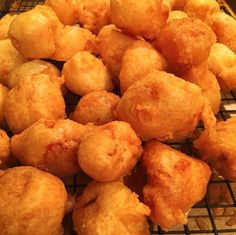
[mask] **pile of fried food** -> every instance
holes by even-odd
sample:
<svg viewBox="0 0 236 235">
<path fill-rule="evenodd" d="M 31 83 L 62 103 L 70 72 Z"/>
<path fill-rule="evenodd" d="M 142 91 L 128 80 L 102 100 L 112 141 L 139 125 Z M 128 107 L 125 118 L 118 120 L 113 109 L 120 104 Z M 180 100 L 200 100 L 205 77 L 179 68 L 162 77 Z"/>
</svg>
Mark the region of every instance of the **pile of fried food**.
<svg viewBox="0 0 236 235">
<path fill-rule="evenodd" d="M 0 226 L 1 234 L 8 235 L 22 234 L 27 235 L 63 235 L 62 221 L 65 214 L 73 210 L 72 216 L 75 231 L 80 235 L 150 235 L 147 217 L 165 231 L 187 223 L 187 215 L 192 206 L 204 198 L 213 167 L 227 180 L 236 181 L 236 118 L 231 118 L 226 121 L 217 122 L 215 116 L 218 112 L 221 100 L 221 91 L 230 91 L 236 89 L 236 20 L 221 11 L 218 3 L 214 0 L 47 0 L 44 5 L 38 5 L 33 9 L 18 15 L 5 15 L 0 21 L 0 122 L 2 129 L 0 133 L 0 212 Z M 80 172 L 86 173 L 92 180 L 77 199 L 73 206 L 62 181 Z M 139 186 L 139 196 L 126 186 L 126 179 L 132 176 L 137 163 L 142 164 L 146 178 L 145 182 L 132 182 Z M 200 156 L 193 157 L 172 148 L 166 143 L 179 143 L 195 136 L 193 144 Z M 72 94 L 80 99 L 72 111 L 70 105 L 65 105 Z M 196 126 L 200 120 L 204 125 L 204 132 L 196 137 Z M 62 66 L 60 70 L 53 64 L 58 60 Z M 11 139 L 4 130 L 10 129 Z"/>
</svg>

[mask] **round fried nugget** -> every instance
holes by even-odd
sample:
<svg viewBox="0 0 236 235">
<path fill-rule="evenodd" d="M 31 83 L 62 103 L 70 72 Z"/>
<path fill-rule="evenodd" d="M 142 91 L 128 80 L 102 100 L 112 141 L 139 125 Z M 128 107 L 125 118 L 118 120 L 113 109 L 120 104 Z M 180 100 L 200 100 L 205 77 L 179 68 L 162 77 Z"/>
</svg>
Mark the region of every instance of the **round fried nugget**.
<svg viewBox="0 0 236 235">
<path fill-rule="evenodd" d="M 175 0 L 175 3 L 173 7 L 174 10 L 183 10 L 188 0 Z"/>
<path fill-rule="evenodd" d="M 55 37 L 55 45 L 56 49 L 55 52 L 50 58 L 55 60 L 62 61 L 66 61 L 68 60 L 78 52 L 81 51 L 85 51 L 94 52 L 95 48 L 95 37 L 89 30 L 81 28 L 78 26 L 65 26 L 62 30 L 58 31 L 58 32 Z"/>
<path fill-rule="evenodd" d="M 5 121 L 4 112 L 4 107 L 7 95 L 9 91 L 9 89 L 1 84 L 0 85 L 0 125 L 3 125 Z"/>
<path fill-rule="evenodd" d="M 10 139 L 6 133 L 5 131 L 0 129 L 0 169 L 5 168 L 10 156 Z"/>
<path fill-rule="evenodd" d="M 141 36 L 148 39 L 152 39 L 156 38 L 156 35 L 161 29 L 165 24 L 168 17 L 169 10 L 166 4 L 162 4 L 162 0 L 148 0 L 150 1 L 142 0 L 137 1 L 135 0 L 111 0 L 111 21 L 116 27 L 125 31 L 131 34 Z"/>
<path fill-rule="evenodd" d="M 11 140 L 11 149 L 13 154 L 21 163 L 39 168 L 39 169 L 47 171 L 60 177 L 70 176 L 79 172 L 79 167 L 77 159 L 77 154 L 80 142 L 81 136 L 86 132 L 86 127 L 70 120 L 61 120 L 53 121 L 46 119 L 41 119 L 32 125 L 28 128 L 24 130 L 21 134 L 13 136 Z"/>
<path fill-rule="evenodd" d="M 185 80 L 193 83 L 197 85 L 201 88 L 203 96 L 207 99 L 210 104 L 214 114 L 217 114 L 219 110 L 221 99 L 220 87 L 216 78 L 216 77 L 209 69 L 207 62 L 203 62 L 203 63 L 197 66 L 195 66 L 185 72 L 182 77 Z"/>
<path fill-rule="evenodd" d="M 206 193 L 208 181 L 209 181 L 211 173 L 210 169 L 207 164 L 202 161 L 192 158 L 183 153 L 172 148 L 157 141 L 151 141 L 144 146 L 143 163 L 147 171 L 147 183 L 143 190 L 145 204 L 148 205 L 151 210 L 151 220 L 156 224 L 161 226 L 164 230 L 168 230 L 177 226 L 178 225 L 182 225 L 187 223 L 187 214 L 193 205 L 199 201 L 202 200 Z"/>
<path fill-rule="evenodd" d="M 223 91 L 227 91 L 234 90 L 236 89 L 236 55 L 233 51 L 223 44 L 219 43 L 216 43 L 212 46 L 208 60 L 208 64 L 210 69 L 216 76 L 218 80 L 220 86 Z"/>
<path fill-rule="evenodd" d="M 5 101 L 5 117 L 8 125 L 11 131 L 16 134 L 21 132 L 28 127 L 37 121 L 41 118 L 55 119 L 63 119 L 65 116 L 65 103 L 60 89 L 51 82 L 49 76 L 45 74 L 41 74 L 28 77 L 20 81 L 8 94 Z"/>
<path fill-rule="evenodd" d="M 132 127 L 138 135 L 140 137 L 145 141 L 155 138 L 161 141 L 181 141 L 191 135 L 195 128 L 199 119 L 201 119 L 201 115 L 203 111 L 204 103 L 203 97 L 200 88 L 194 84 L 185 81 L 168 73 L 158 71 L 154 71 L 142 79 L 133 84 L 124 94 L 118 103 L 117 108 L 117 115 L 118 119 L 130 123 Z"/>
<path fill-rule="evenodd" d="M 55 35 L 57 30 L 63 26 L 59 21 L 56 15 L 52 10 L 52 9 L 46 6 L 38 6 L 33 9 L 29 11 L 22 13 L 15 17 L 10 26 L 9 32 L 9 36 L 11 40 L 14 47 L 23 55 L 28 58 L 35 58 L 33 59 L 42 58 L 48 58 L 54 54 L 56 48 L 55 45 Z"/>
<path fill-rule="evenodd" d="M 65 77 L 65 83 L 67 88 L 76 94 L 82 96 L 94 91 L 99 91 L 103 90 L 112 91 L 114 89 L 111 77 L 106 67 L 102 62 L 102 61 L 97 58 L 88 52 L 79 52 L 65 63 L 63 68 L 62 73 Z"/>
<path fill-rule="evenodd" d="M 171 21 L 172 20 L 179 19 L 188 18 L 188 16 L 185 12 L 178 10 L 173 10 L 175 11 L 170 11 L 169 16 L 167 22 Z"/>
<path fill-rule="evenodd" d="M 224 178 L 236 182 L 236 131 L 235 133 L 236 125 L 236 117 L 232 117 L 226 121 L 218 122 L 214 129 L 205 130 L 198 139 L 194 142 L 194 146 L 198 151 L 202 160 L 206 161 L 212 165 Z"/>
<path fill-rule="evenodd" d="M 13 15 L 7 14 L 5 16 L 0 19 L 0 40 L 7 39 L 8 37 L 8 33 L 10 25 L 13 20 L 16 16 L 17 15 Z"/>
<path fill-rule="evenodd" d="M 132 37 L 123 33 L 117 29 L 116 29 L 114 25 L 107 25 L 109 26 L 104 26 L 100 31 L 97 38 L 97 48 L 98 52 L 101 56 L 102 60 L 109 70 L 111 72 L 112 76 L 117 78 L 119 75 L 121 67 L 121 61 L 124 54 L 126 50 L 135 40 L 136 39 Z"/>
<path fill-rule="evenodd" d="M 217 38 L 217 42 L 219 43 L 223 43 L 224 44 L 236 53 L 236 39 L 235 41 L 236 35 L 236 21 L 234 18 L 223 12 L 213 13 L 210 17 L 209 16 L 206 22 L 211 27 L 215 34 Z"/>
<path fill-rule="evenodd" d="M 166 57 L 171 68 L 174 72 L 179 71 L 189 68 L 194 65 L 197 65 L 204 61 L 206 61 L 209 55 L 211 46 L 216 42 L 215 36 L 211 29 L 204 23 L 198 19 L 189 18 L 180 19 L 172 20 L 165 26 L 157 38 L 157 48 L 159 48 L 161 53 Z"/>
<path fill-rule="evenodd" d="M 190 18 L 198 18 L 204 21 L 211 15 L 217 12 L 220 12 L 220 7 L 216 0 L 188 0 L 184 8 L 184 10 Z"/>
<path fill-rule="evenodd" d="M 16 67 L 20 65 L 26 61 L 26 60 L 12 45 L 11 40 L 7 39 L 3 40 L 0 40 L 0 82 L 5 86 L 10 72 Z"/>
<path fill-rule="evenodd" d="M 100 235 L 125 235 L 149 235 L 148 224 L 146 218 L 146 216 L 150 214 L 149 208 L 139 201 L 137 195 L 133 192 L 121 182 L 117 181 L 106 183 L 100 183 L 93 181 L 85 188 L 83 193 L 79 198 L 73 213 L 73 218 L 74 228 L 77 234 L 89 235 L 93 234 Z"/>
<path fill-rule="evenodd" d="M 96 181 L 106 182 L 110 181 L 117 180 L 126 175 L 133 169 L 140 157 L 142 152 L 141 142 L 140 140 L 132 129 L 129 124 L 124 122 L 114 121 L 97 128 L 91 131 L 86 135 L 82 136 L 80 147 L 78 153 L 78 158 L 79 164 L 82 170 Z"/>
<path fill-rule="evenodd" d="M 42 171 L 36 169 L 32 167 L 16 167 L 4 171 L 0 178 L 0 225 L 1 233 L 5 235 L 14 235 L 19 234 L 30 235 L 34 234 L 41 235 L 63 235 L 63 228 L 61 224 L 65 210 L 65 205 L 67 198 L 67 193 L 63 183 L 57 177 Z"/>
<path fill-rule="evenodd" d="M 116 120 L 116 117 L 115 112 L 116 106 L 119 100 L 119 96 L 115 95 L 115 94 L 104 91 L 96 91 L 88 94 L 81 98 L 77 105 L 73 114 L 73 120 L 79 123 L 83 124 L 92 123 L 96 125 L 102 125 L 112 121 Z"/>
<path fill-rule="evenodd" d="M 159 70 L 161 71 L 166 69 L 167 65 L 165 58 L 148 43 L 144 41 L 139 40 L 139 41 L 134 42 L 126 51 L 123 57 L 121 69 L 119 77 L 121 93 L 123 94 L 131 85 L 142 78 L 154 69 Z"/>
</svg>

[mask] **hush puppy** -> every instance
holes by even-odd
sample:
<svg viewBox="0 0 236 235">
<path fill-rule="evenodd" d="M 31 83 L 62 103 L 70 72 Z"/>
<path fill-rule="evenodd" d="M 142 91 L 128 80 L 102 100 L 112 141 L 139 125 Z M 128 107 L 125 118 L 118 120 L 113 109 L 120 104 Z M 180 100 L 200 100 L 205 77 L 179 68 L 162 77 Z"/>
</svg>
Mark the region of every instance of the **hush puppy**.
<svg viewBox="0 0 236 235">
<path fill-rule="evenodd" d="M 16 16 L 17 15 L 13 15 L 7 14 L 1 18 L 0 21 L 0 40 L 7 39 L 8 39 L 8 33 L 10 25 L 13 20 Z"/>
</svg>

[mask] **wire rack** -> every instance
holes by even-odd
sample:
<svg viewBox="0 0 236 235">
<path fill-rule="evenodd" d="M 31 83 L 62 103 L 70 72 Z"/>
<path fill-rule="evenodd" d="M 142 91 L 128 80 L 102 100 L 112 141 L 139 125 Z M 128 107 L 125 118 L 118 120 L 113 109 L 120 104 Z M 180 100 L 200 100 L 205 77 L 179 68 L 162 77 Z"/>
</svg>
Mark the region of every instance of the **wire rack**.
<svg viewBox="0 0 236 235">
<path fill-rule="evenodd" d="M 179 226 L 172 230 L 167 232 L 162 230 L 161 228 L 150 223 L 150 228 L 151 234 L 170 234 L 177 235 L 206 234 L 219 235 L 217 234 L 226 235 L 236 235 L 236 184 L 228 181 L 220 177 L 215 177 L 209 182 L 208 193 L 204 199 L 193 207 L 188 216 L 188 224 L 183 226 Z M 236 116 L 236 92 L 231 92 L 226 94 L 222 94 L 222 100 L 219 114 L 216 116 L 220 120 L 226 120 L 231 117 Z M 16 1 L 6 1 L 6 5 L 0 13 L 0 16 L 9 12 L 12 13 L 20 13 L 31 9 L 36 5 L 45 2 L 41 0 L 18 0 Z M 69 192 L 79 194 L 90 180 L 90 179 L 81 173 L 71 179 L 66 180 L 65 184 Z M 173 146 L 192 156 L 196 155 L 196 153 L 192 147 L 191 141 L 188 140 L 181 144 L 177 144 Z M 64 220 L 65 234 L 68 235 L 75 235 L 72 224 L 70 215 L 67 215 Z M 230 15 L 231 11 L 225 3 L 221 0 L 217 0 L 221 5 L 221 9 Z M 198 125 L 198 131 L 202 131 L 202 126 Z M 72 97 L 69 96 L 68 99 L 78 99 L 72 95 Z M 213 199 L 217 197 L 217 201 Z"/>
</svg>

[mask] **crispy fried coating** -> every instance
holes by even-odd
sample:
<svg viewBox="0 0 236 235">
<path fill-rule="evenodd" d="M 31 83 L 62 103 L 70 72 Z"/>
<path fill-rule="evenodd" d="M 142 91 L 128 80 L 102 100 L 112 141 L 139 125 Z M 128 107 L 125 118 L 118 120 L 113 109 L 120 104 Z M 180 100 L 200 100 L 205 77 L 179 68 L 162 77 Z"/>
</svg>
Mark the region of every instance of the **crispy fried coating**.
<svg viewBox="0 0 236 235">
<path fill-rule="evenodd" d="M 17 15 L 13 15 L 7 14 L 5 16 L 0 19 L 0 40 L 7 39 L 8 37 L 8 33 L 10 25 L 13 20 L 16 16 Z"/>
<path fill-rule="evenodd" d="M 4 107 L 7 95 L 9 91 L 9 89 L 1 84 L 0 85 L 0 125 L 3 125 L 5 121 L 4 112 Z"/>
<path fill-rule="evenodd" d="M 218 80 L 220 86 L 223 91 L 227 91 L 234 90 L 236 89 L 236 55 L 233 51 L 223 44 L 219 43 L 216 43 L 212 46 L 208 60 L 208 64 L 210 69 L 216 76 Z"/>
<path fill-rule="evenodd" d="M 109 70 L 111 72 L 112 76 L 117 78 L 119 75 L 121 67 L 121 61 L 124 54 L 126 50 L 135 40 L 136 39 L 132 37 L 123 33 L 117 29 L 114 25 L 107 25 L 102 28 L 99 33 L 97 39 L 97 48 L 98 52 L 101 56 L 102 60 Z"/>
<path fill-rule="evenodd" d="M 21 134 L 13 136 L 11 140 L 11 149 L 13 154 L 19 161 L 25 165 L 30 165 L 49 172 L 60 177 L 70 176 L 79 172 L 79 167 L 77 159 L 77 154 L 80 142 L 81 137 L 87 129 L 86 127 L 75 122 L 70 120 L 58 120 L 54 121 L 46 119 L 41 119 L 35 123 L 28 128 L 24 130 Z"/>
<path fill-rule="evenodd" d="M 106 91 L 96 91 L 88 94 L 81 98 L 77 105 L 73 114 L 73 120 L 79 123 L 84 124 L 92 123 L 96 125 L 102 125 L 112 121 L 116 121 L 116 117 L 115 112 L 117 104 L 119 100 L 119 96 L 116 95 L 112 93 L 110 93 Z"/>
<path fill-rule="evenodd" d="M 161 226 L 164 230 L 168 230 L 178 225 L 187 224 L 187 214 L 193 205 L 202 199 L 206 193 L 207 186 L 211 173 L 210 169 L 207 164 L 199 160 L 190 157 L 172 148 L 157 141 L 148 142 L 144 147 L 143 163 L 146 168 L 148 181 L 143 190 L 145 204 L 149 206 L 151 210 L 151 220 L 156 224 Z"/>
<path fill-rule="evenodd" d="M 6 39 L 4 40 L 0 40 L 0 82 L 4 85 L 6 85 L 6 82 L 8 78 L 10 72 L 16 67 L 20 65 L 26 61 L 26 59 L 13 47 L 10 39 Z"/>
<path fill-rule="evenodd" d="M 180 10 L 172 10 L 174 11 L 170 11 L 169 16 L 167 22 L 168 22 L 172 20 L 179 19 L 188 18 L 188 15 L 184 12 Z"/>
<path fill-rule="evenodd" d="M 67 88 L 76 94 L 82 96 L 87 94 L 91 92 L 105 90 L 112 91 L 114 87 L 112 81 L 111 77 L 106 67 L 102 62 L 102 61 L 97 58 L 88 52 L 79 52 L 65 63 L 63 68 L 62 73 L 65 77 L 65 83 Z"/>
<path fill-rule="evenodd" d="M 202 160 L 209 162 L 224 178 L 229 180 L 236 181 L 236 131 L 235 133 L 236 125 L 236 116 L 225 121 L 217 122 L 215 129 L 205 130 L 198 139 L 194 142 L 194 146 L 198 151 Z"/>
<path fill-rule="evenodd" d="M 217 12 L 219 13 L 215 13 L 208 17 L 207 21 L 206 21 L 209 26 L 211 27 L 215 34 L 217 38 L 217 42 L 220 43 L 224 44 L 236 53 L 236 39 L 235 41 L 236 35 L 236 21 L 234 18 L 223 12 Z"/>
<path fill-rule="evenodd" d="M 175 3 L 175 0 L 162 0 L 163 5 L 165 5 L 169 10 L 170 12 L 173 8 Z"/>
<path fill-rule="evenodd" d="M 216 0 L 188 0 L 184 8 L 184 10 L 190 18 L 198 18 L 203 21 L 204 21 L 211 15 L 217 12 L 220 12 L 220 7 Z"/>
<path fill-rule="evenodd" d="M 175 2 L 173 8 L 175 10 L 184 10 L 184 8 L 188 0 L 175 0 Z"/>
<path fill-rule="evenodd" d="M 165 24 L 168 17 L 169 10 L 166 4 L 162 4 L 162 0 L 148 0 L 150 1 L 142 0 L 137 1 L 135 0 L 111 0 L 111 22 L 118 28 L 130 34 L 141 36 L 148 39 L 152 39 L 156 38 L 156 35 L 161 29 Z"/>
<path fill-rule="evenodd" d="M 73 218 L 74 228 L 77 234 L 90 235 L 122 235 L 149 235 L 148 224 L 145 216 L 150 215 L 150 209 L 138 200 L 138 196 L 121 182 L 117 181 L 106 183 L 100 183 L 93 181 L 85 189 L 83 193 L 79 198 L 73 213 Z"/>
<path fill-rule="evenodd" d="M 136 164 L 140 157 L 142 152 L 141 142 L 129 124 L 124 122 L 114 121 L 92 130 L 86 135 L 82 136 L 81 142 L 78 153 L 78 158 L 79 164 L 82 170 L 96 181 L 105 182 L 116 180 L 129 174 Z"/>
<path fill-rule="evenodd" d="M 157 71 L 153 71 L 142 79 L 133 84 L 124 94 L 118 103 L 117 108 L 117 113 L 118 119 L 130 123 L 134 130 L 135 130 L 139 137 L 146 141 L 155 138 L 161 141 L 180 141 L 190 136 L 195 129 L 197 123 L 200 118 L 203 111 L 204 103 L 200 88 L 194 84 L 185 81 L 168 73 Z"/>
<path fill-rule="evenodd" d="M 174 72 L 184 70 L 189 68 L 194 65 L 197 65 L 204 61 L 208 58 L 210 51 L 211 46 L 216 42 L 215 36 L 211 29 L 204 23 L 198 19 L 188 18 L 178 19 L 170 21 L 163 29 L 156 39 L 157 46 L 168 61 L 169 65 Z"/>
<path fill-rule="evenodd" d="M 8 125 L 11 131 L 15 134 L 19 133 L 30 126 L 41 118 L 55 119 L 63 119 L 65 116 L 65 103 L 61 92 L 59 88 L 52 83 L 48 75 L 44 74 L 41 74 L 26 78 L 20 81 L 8 94 L 5 101 L 4 111 L 5 117 Z"/>
<path fill-rule="evenodd" d="M 214 114 L 217 114 L 219 110 L 221 99 L 220 87 L 216 78 L 216 77 L 209 69 L 207 62 L 203 62 L 203 63 L 197 66 L 194 66 L 190 69 L 185 72 L 182 77 L 185 80 L 193 83 L 197 85 L 201 88 L 203 96 L 207 99 L 210 104 Z"/>
<path fill-rule="evenodd" d="M 119 77 L 120 83 L 120 89 L 122 94 L 134 83 L 142 78 L 154 69 L 159 70 L 161 71 L 166 69 L 167 67 L 167 63 L 164 57 L 157 51 L 148 43 L 144 41 L 139 40 L 135 42 L 126 50 L 126 51 L 123 57 L 121 69 Z"/>
<path fill-rule="evenodd" d="M 10 156 L 10 139 L 5 131 L 0 129 L 0 169 L 5 168 Z"/>
<path fill-rule="evenodd" d="M 57 177 L 42 171 L 36 169 L 32 167 L 15 167 L 4 171 L 0 178 L 0 225 L 1 233 L 5 235 L 14 235 L 19 234 L 30 235 L 34 234 L 41 235 L 63 235 L 63 228 L 61 224 L 65 209 L 65 205 L 67 198 L 67 193 L 63 183 Z"/>
</svg>

